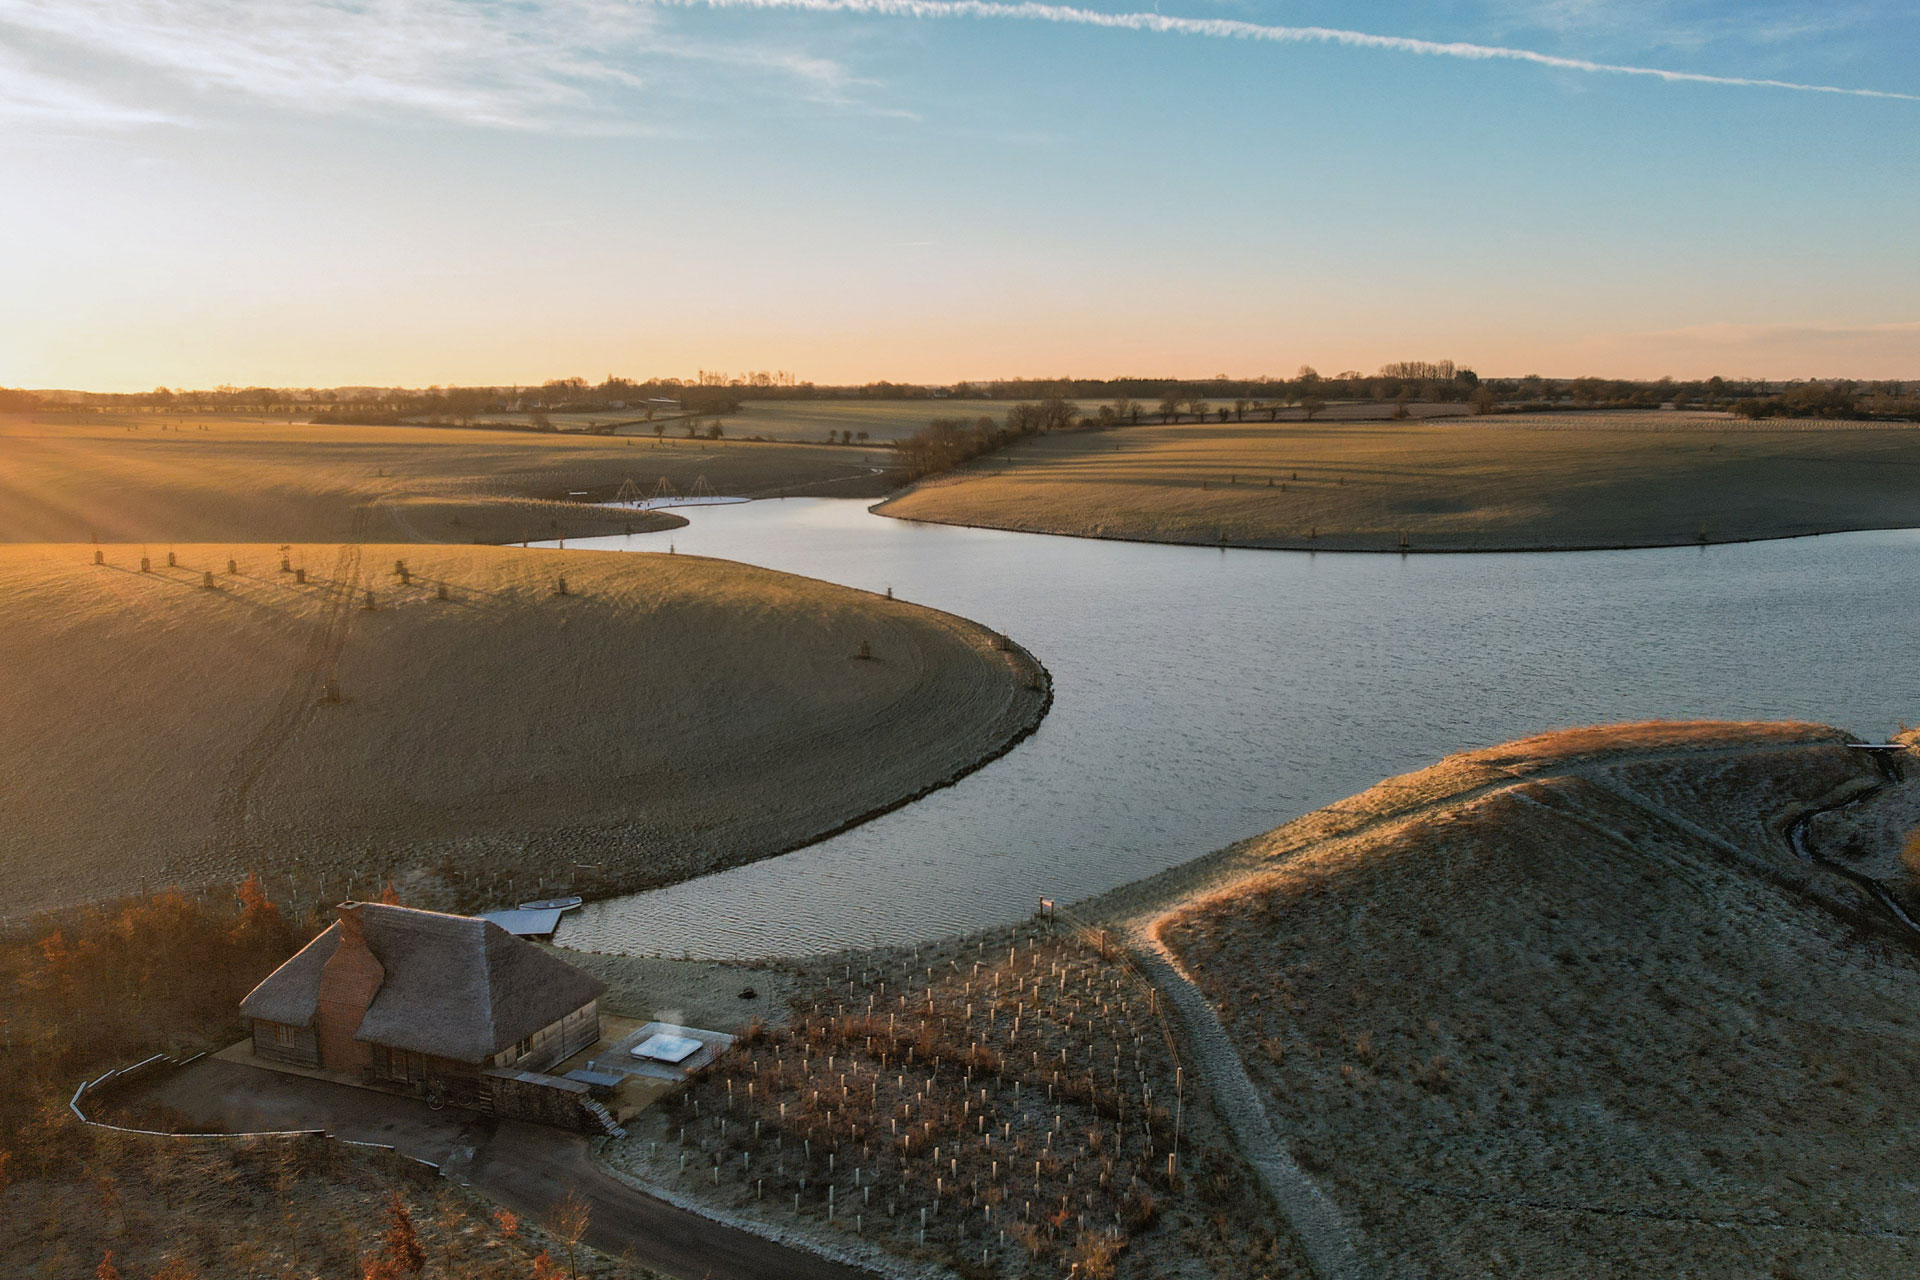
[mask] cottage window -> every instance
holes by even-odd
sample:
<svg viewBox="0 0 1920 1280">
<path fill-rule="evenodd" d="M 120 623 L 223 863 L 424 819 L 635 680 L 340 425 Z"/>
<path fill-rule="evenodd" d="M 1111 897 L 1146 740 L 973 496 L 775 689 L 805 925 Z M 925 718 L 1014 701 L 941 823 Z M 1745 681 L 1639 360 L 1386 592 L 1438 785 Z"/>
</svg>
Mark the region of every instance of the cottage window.
<svg viewBox="0 0 1920 1280">
<path fill-rule="evenodd" d="M 515 1054 L 516 1058 L 521 1058 L 526 1056 L 531 1053 L 532 1049 L 533 1041 L 532 1037 L 522 1038 L 517 1044 Z"/>
<path fill-rule="evenodd" d="M 273 1038 L 276 1046 L 289 1048 L 295 1046 L 297 1042 L 297 1028 L 286 1024 L 273 1024 Z"/>
</svg>

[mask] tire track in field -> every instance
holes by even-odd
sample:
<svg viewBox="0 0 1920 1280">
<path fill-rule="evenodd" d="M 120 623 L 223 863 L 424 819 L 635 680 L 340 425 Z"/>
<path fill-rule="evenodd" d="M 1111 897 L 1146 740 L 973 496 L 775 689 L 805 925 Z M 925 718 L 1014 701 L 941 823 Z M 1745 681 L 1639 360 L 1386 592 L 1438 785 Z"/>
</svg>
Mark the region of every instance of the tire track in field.
<svg viewBox="0 0 1920 1280">
<path fill-rule="evenodd" d="M 327 680 L 333 677 L 351 628 L 354 600 L 360 581 L 361 541 L 370 522 L 372 503 L 355 508 L 348 540 L 341 545 L 321 599 L 321 614 L 280 698 L 260 728 L 236 756 L 223 785 L 207 847 L 201 857 L 199 870 L 242 869 L 251 850 L 246 837 L 248 812 L 254 788 L 297 731 L 314 714 Z"/>
</svg>

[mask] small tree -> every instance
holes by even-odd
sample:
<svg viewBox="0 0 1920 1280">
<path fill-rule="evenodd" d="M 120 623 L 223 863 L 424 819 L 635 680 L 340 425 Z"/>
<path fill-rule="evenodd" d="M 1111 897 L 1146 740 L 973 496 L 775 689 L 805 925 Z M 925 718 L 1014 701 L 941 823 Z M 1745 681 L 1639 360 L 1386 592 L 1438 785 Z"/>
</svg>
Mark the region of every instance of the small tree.
<svg viewBox="0 0 1920 1280">
<path fill-rule="evenodd" d="M 587 1229 L 590 1218 L 590 1205 L 575 1192 L 570 1191 L 550 1212 L 544 1225 L 551 1235 L 565 1246 L 569 1280 L 578 1280 L 576 1265 L 577 1250 Z"/>
<path fill-rule="evenodd" d="M 363 1261 L 363 1280 L 402 1280 L 406 1277 L 419 1275 L 425 1269 L 426 1255 L 412 1222 L 410 1213 L 398 1192 L 393 1190 L 389 1195 L 386 1211 L 386 1225 L 382 1233 L 380 1251 Z"/>
<path fill-rule="evenodd" d="M 1321 398 L 1315 395 L 1308 394 L 1301 397 L 1300 404 L 1308 421 L 1312 420 L 1325 407 L 1324 402 Z"/>
</svg>

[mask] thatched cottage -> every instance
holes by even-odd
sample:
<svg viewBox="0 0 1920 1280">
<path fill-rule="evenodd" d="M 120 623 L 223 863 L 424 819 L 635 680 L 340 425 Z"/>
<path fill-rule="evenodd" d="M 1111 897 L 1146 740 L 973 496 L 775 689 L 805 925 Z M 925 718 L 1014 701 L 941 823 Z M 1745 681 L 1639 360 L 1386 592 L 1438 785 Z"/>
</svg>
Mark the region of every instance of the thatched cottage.
<svg viewBox="0 0 1920 1280">
<path fill-rule="evenodd" d="M 600 1036 L 598 1001 L 606 988 L 600 981 L 486 920 L 383 904 L 346 903 L 336 922 L 259 984 L 240 1004 L 252 1024 L 254 1052 L 258 1057 L 304 1066 L 357 1073 L 368 1081 L 413 1087 L 433 1098 L 515 1114 L 527 1109 L 502 1103 L 515 1081 L 569 1091 L 573 1085 L 535 1074 L 594 1044 Z"/>
</svg>

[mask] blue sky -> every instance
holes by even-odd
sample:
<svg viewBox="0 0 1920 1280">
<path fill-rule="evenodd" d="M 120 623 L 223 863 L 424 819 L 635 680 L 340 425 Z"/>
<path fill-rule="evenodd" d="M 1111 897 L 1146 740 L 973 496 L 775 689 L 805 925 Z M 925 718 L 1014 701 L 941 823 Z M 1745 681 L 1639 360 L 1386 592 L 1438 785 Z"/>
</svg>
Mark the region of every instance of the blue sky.
<svg viewBox="0 0 1920 1280">
<path fill-rule="evenodd" d="M 1492 373 L 1919 377 L 1920 38 L 1911 6 L 1635 2 L 1328 4 L 1189 0 L 1145 8 L 821 0 L 664 4 L 571 0 L 292 3 L 287 0 L 0 0 L 0 162 L 12 179 L 0 220 L 0 384 L 42 386 L 488 382 L 779 367 L 819 381 L 1122 373 L 1253 375 L 1447 357 Z"/>
</svg>

